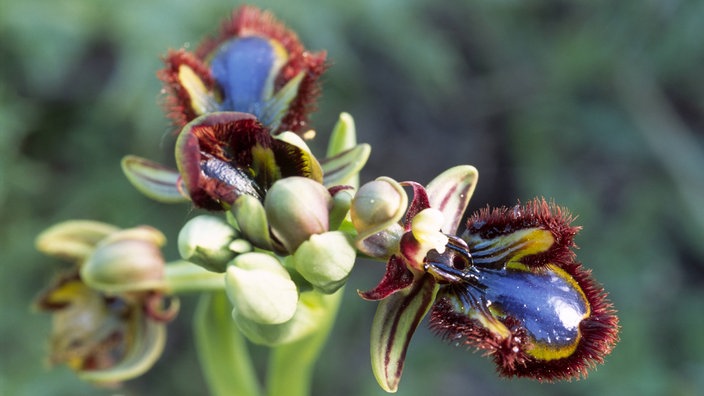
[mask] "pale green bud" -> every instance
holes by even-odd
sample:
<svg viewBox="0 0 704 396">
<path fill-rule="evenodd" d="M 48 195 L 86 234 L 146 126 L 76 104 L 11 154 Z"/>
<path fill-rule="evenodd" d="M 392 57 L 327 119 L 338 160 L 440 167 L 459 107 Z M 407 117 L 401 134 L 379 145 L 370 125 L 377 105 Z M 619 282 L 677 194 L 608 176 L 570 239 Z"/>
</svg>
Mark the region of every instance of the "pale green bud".
<svg viewBox="0 0 704 396">
<path fill-rule="evenodd" d="M 179 233 L 178 238 L 178 249 L 182 258 L 203 267 L 208 270 L 216 272 L 224 272 L 228 263 L 238 254 L 230 248 L 231 243 L 237 238 L 236 230 L 225 221 L 218 217 L 207 215 L 202 215 L 189 220 L 183 227 Z"/>
<path fill-rule="evenodd" d="M 330 230 L 338 229 L 342 223 L 349 214 L 349 211 L 355 190 L 351 189 L 338 191 L 333 197 L 332 209 L 330 211 L 329 218 Z"/>
<path fill-rule="evenodd" d="M 361 187 L 353 199 L 350 209 L 351 220 L 358 233 L 356 246 L 360 251 L 369 256 L 379 258 L 387 258 L 398 250 L 398 243 L 403 231 L 399 223 L 405 212 L 408 204 L 408 197 L 401 185 L 392 179 L 385 177 L 381 177 L 374 181 L 367 183 Z"/>
<path fill-rule="evenodd" d="M 264 324 L 256 322 L 242 315 L 237 311 L 233 311 L 233 318 L 239 329 L 248 339 L 254 343 L 267 346 L 275 346 L 293 342 L 309 335 L 319 328 L 324 319 L 326 312 L 326 298 L 331 297 L 313 291 L 301 293 L 297 305 L 295 315 L 289 320 L 280 324 Z"/>
<path fill-rule="evenodd" d="M 264 204 L 272 235 L 278 240 L 289 253 L 295 252 L 298 246 L 312 235 L 327 232 L 329 228 L 329 212 L 332 206 L 332 199 L 326 188 L 321 184 L 313 180 L 302 177 L 288 177 L 275 182 L 267 193 Z"/>
<path fill-rule="evenodd" d="M 164 260 L 160 249 L 165 243 L 165 236 L 159 231 L 149 226 L 143 226 L 116 232 L 103 239 L 88 257 L 80 269 L 81 277 L 86 284 L 93 288 L 108 292 L 118 292 L 139 291 L 160 289 L 164 287 Z"/>
<path fill-rule="evenodd" d="M 252 252 L 237 256 L 227 268 L 225 280 L 227 294 L 234 307 L 233 312 L 233 317 L 243 316 L 252 321 L 263 324 L 278 324 L 283 323 L 291 319 L 296 311 L 298 299 L 298 291 L 288 272 L 276 258 L 268 254 Z"/>
<path fill-rule="evenodd" d="M 231 212 L 235 219 L 243 237 L 257 247 L 267 250 L 272 250 L 272 242 L 270 237 L 268 221 L 266 213 L 262 204 L 257 198 L 247 194 L 243 194 L 234 201 Z"/>
<path fill-rule="evenodd" d="M 303 242 L 293 255 L 294 268 L 309 282 L 317 289 L 327 294 L 333 293 L 343 286 L 349 275 L 355 262 L 356 254 L 351 238 L 341 231 L 334 231 L 316 235 L 312 235 L 308 241 Z"/>
</svg>

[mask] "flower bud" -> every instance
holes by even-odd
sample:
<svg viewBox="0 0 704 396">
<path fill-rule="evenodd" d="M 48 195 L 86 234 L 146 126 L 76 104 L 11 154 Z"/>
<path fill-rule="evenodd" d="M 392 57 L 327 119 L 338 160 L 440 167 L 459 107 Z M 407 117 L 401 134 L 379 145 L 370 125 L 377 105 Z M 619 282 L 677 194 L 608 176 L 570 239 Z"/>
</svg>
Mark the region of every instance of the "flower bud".
<svg viewBox="0 0 704 396">
<path fill-rule="evenodd" d="M 261 202 L 256 198 L 250 195 L 242 195 L 236 199 L 231 209 L 233 215 L 241 232 L 243 237 L 257 247 L 267 250 L 272 250 L 272 243 L 269 232 L 269 228 L 265 210 Z"/>
<path fill-rule="evenodd" d="M 332 199 L 326 188 L 321 184 L 313 180 L 302 177 L 289 177 L 277 181 L 267 193 L 264 204 L 272 235 L 279 241 L 288 252 L 294 252 L 298 246 L 312 235 L 326 232 L 329 228 L 329 212 L 332 206 Z"/>
<path fill-rule="evenodd" d="M 296 270 L 317 289 L 327 294 L 333 293 L 343 286 L 352 269 L 356 257 L 356 253 L 350 238 L 339 230 L 318 235 L 312 235 L 308 241 L 303 242 L 293 255 L 293 262 Z"/>
<path fill-rule="evenodd" d="M 182 258 L 203 267 L 208 270 L 216 272 L 224 272 L 228 263 L 235 257 L 236 253 L 229 248 L 230 244 L 237 238 L 236 230 L 229 225 L 223 220 L 217 217 L 206 215 L 201 215 L 188 221 L 181 230 L 178 237 L 178 249 Z"/>
<path fill-rule="evenodd" d="M 351 211 L 352 221 L 357 231 L 361 234 L 367 235 L 373 233 L 378 232 L 399 221 L 407 207 L 408 199 L 406 194 L 402 187 L 395 181 L 389 178 L 383 177 L 374 181 L 367 183 L 360 187 L 352 202 Z"/>
<path fill-rule="evenodd" d="M 330 229 L 338 229 L 349 213 L 349 211 L 355 190 L 350 188 L 351 189 L 343 189 L 332 193 L 332 207 L 329 216 L 329 221 Z"/>
<path fill-rule="evenodd" d="M 323 295 L 316 292 L 310 291 L 301 293 L 296 308 L 295 315 L 289 320 L 280 324 L 264 324 L 256 322 L 242 315 L 237 310 L 233 311 L 233 318 L 241 332 L 252 342 L 258 344 L 268 346 L 275 346 L 296 341 L 309 335 L 319 327 L 324 319 L 326 311 L 326 298 L 334 296 Z"/>
<path fill-rule="evenodd" d="M 298 291 L 288 272 L 276 258 L 264 253 L 247 253 L 236 257 L 227 269 L 225 278 L 227 294 L 234 307 L 233 312 L 233 317 L 241 316 L 258 323 L 265 324 L 278 324 L 283 323 L 291 319 L 296 311 L 296 307 L 298 300 Z"/>
<path fill-rule="evenodd" d="M 350 209 L 352 222 L 358 233 L 356 245 L 360 251 L 372 257 L 385 258 L 390 256 L 398 247 L 398 242 L 403 231 L 399 224 L 399 220 L 404 216 L 408 203 L 408 197 L 399 183 L 390 178 L 382 177 L 374 181 L 367 183 L 361 187 L 353 199 Z"/>
<path fill-rule="evenodd" d="M 80 270 L 81 277 L 87 285 L 102 291 L 109 292 L 143 291 L 144 290 L 159 289 L 164 287 L 164 260 L 159 248 L 165 244 L 165 236 L 159 231 L 149 226 L 142 226 L 115 232 L 101 241 L 82 266 Z"/>
</svg>

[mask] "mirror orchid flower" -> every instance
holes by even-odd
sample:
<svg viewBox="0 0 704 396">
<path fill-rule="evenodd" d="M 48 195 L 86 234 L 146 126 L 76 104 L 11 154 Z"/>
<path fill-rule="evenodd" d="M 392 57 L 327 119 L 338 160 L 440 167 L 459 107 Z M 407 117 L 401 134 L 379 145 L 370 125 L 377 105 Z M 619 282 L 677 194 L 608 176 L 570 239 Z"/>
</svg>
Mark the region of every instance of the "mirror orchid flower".
<svg viewBox="0 0 704 396">
<path fill-rule="evenodd" d="M 206 113 L 222 111 L 233 111 L 253 114 L 264 126 L 275 134 L 286 131 L 291 131 L 301 134 L 307 131 L 307 118 L 319 93 L 318 79 L 325 69 L 326 52 L 310 52 L 303 47 L 296 34 L 274 18 L 271 13 L 249 6 L 243 6 L 233 12 L 231 19 L 224 22 L 216 36 L 203 41 L 193 53 L 182 50 L 168 52 L 164 60 L 166 66 L 158 74 L 164 83 L 168 95 L 166 105 L 175 124 L 179 127 Z"/>
<path fill-rule="evenodd" d="M 359 294 L 363 299 L 379 301 L 372 329 L 371 343 L 372 369 L 381 387 L 390 392 L 397 391 L 409 342 L 419 323 L 430 312 L 429 327 L 445 340 L 482 350 L 494 359 L 500 374 L 507 376 L 523 376 L 545 381 L 585 377 L 588 369 L 602 362 L 618 340 L 618 319 L 603 290 L 574 257 L 574 237 L 580 228 L 571 225 L 572 218 L 566 210 L 540 199 L 510 208 L 484 209 L 473 214 L 460 230 L 461 221 L 477 180 L 476 168 L 462 165 L 443 172 L 425 188 L 414 182 L 397 183 L 385 177 L 362 187 L 352 203 L 353 222 L 358 231 L 357 248 L 367 255 L 388 260 L 385 275 L 374 289 Z M 406 209 L 403 185 L 412 188 L 413 198 Z M 392 190 L 397 192 L 398 200 L 395 206 L 391 197 L 384 205 L 379 204 Z"/>
</svg>

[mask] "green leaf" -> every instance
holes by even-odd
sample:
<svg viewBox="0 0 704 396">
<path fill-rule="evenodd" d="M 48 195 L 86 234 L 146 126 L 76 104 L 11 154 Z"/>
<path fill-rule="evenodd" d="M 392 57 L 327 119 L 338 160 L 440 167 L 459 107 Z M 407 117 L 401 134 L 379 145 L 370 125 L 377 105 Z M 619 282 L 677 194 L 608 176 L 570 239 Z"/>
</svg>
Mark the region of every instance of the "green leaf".
<svg viewBox="0 0 704 396">
<path fill-rule="evenodd" d="M 230 314 L 231 307 L 227 297 L 223 291 L 212 293 L 203 293 L 198 304 L 194 320 L 195 339 L 199 358 L 210 393 L 214 396 L 227 396 L 231 395 L 256 396 L 261 394 L 260 386 L 247 349 L 246 341 L 233 321 Z"/>
<path fill-rule="evenodd" d="M 190 199 L 182 193 L 180 186 L 180 176 L 179 172 L 152 161 L 133 155 L 128 155 L 123 158 L 121 163 L 122 169 L 127 178 L 134 187 L 148 197 L 161 202 L 168 203 L 177 203 L 188 202 Z"/>
<path fill-rule="evenodd" d="M 396 392 L 402 373 L 405 357 L 410 340 L 417 327 L 432 305 L 439 287 L 431 275 L 424 275 L 416 279 L 410 286 L 395 293 L 380 301 L 373 322 L 371 334 L 371 363 L 373 372 L 380 386 L 386 391 L 391 393 Z"/>
</svg>

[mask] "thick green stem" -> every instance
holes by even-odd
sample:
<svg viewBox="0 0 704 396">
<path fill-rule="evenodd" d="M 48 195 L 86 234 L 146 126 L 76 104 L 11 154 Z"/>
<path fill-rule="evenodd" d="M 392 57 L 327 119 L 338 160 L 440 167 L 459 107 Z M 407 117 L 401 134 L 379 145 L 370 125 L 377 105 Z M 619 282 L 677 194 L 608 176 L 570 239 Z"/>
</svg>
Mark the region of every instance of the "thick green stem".
<svg viewBox="0 0 704 396">
<path fill-rule="evenodd" d="M 230 314 L 231 306 L 224 292 L 202 293 L 196 312 L 194 326 L 196 345 L 201 366 L 211 394 L 215 396 L 229 396 L 233 395 L 250 396 L 258 396 L 262 394 L 244 337 L 237 328 Z"/>
<path fill-rule="evenodd" d="M 325 314 L 321 319 L 317 330 L 312 334 L 298 341 L 273 348 L 269 363 L 267 382 L 267 395 L 272 396 L 284 395 L 289 396 L 309 396 L 310 392 L 312 377 L 316 362 L 325 343 L 330 335 L 341 301 L 343 289 L 331 295 L 322 295 L 322 300 L 325 306 Z"/>
<path fill-rule="evenodd" d="M 166 265 L 165 270 L 165 277 L 166 287 L 168 291 L 175 294 L 177 293 L 199 291 L 209 291 L 224 290 L 224 275 L 221 273 L 212 272 L 187 261 L 175 261 Z"/>
</svg>

